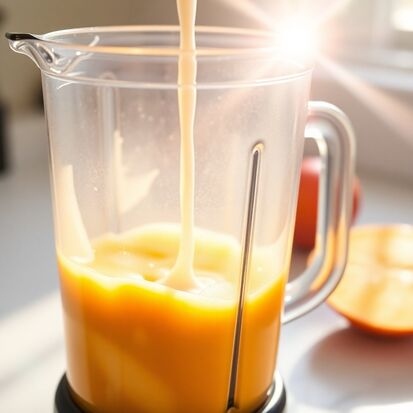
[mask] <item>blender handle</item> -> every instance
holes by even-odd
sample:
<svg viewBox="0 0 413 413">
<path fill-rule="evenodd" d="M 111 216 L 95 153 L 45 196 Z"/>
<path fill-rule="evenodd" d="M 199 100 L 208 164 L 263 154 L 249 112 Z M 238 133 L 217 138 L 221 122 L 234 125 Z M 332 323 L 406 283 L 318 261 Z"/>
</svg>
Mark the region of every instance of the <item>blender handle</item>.
<svg viewBox="0 0 413 413">
<path fill-rule="evenodd" d="M 319 189 L 317 220 L 317 232 L 314 258 L 310 266 L 299 276 L 287 284 L 285 298 L 285 308 L 283 322 L 289 322 L 313 309 L 324 301 L 338 284 L 344 271 L 347 259 L 348 247 L 348 233 L 350 224 L 351 208 L 351 187 L 353 178 L 355 149 L 355 142 L 353 130 L 349 120 L 343 112 L 333 105 L 323 102 L 310 102 L 308 119 L 305 134 L 306 138 L 314 139 L 318 147 L 322 163 L 319 181 Z"/>
</svg>

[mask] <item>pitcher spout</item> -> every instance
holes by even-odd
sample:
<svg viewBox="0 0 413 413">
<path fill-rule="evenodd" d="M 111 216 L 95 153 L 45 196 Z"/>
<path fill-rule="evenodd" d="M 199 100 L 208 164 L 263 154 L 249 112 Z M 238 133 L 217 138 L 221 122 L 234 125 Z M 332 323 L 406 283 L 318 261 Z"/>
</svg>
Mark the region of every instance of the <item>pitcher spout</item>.
<svg viewBox="0 0 413 413">
<path fill-rule="evenodd" d="M 73 56 L 63 56 L 55 50 L 53 46 L 41 36 L 28 33 L 7 32 L 6 37 L 8 40 L 10 48 L 17 53 L 23 54 L 31 58 L 40 69 L 48 73 L 58 74 L 62 74 L 68 71 L 76 60 L 80 57 L 80 53 Z"/>
</svg>

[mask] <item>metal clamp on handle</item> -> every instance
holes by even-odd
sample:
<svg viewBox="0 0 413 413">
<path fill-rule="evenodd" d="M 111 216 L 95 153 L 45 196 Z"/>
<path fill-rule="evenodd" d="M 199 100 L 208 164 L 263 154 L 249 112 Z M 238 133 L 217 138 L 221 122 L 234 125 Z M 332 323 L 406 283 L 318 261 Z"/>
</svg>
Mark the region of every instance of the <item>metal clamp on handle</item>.
<svg viewBox="0 0 413 413">
<path fill-rule="evenodd" d="M 348 245 L 348 232 L 350 224 L 352 194 L 351 189 L 354 170 L 354 159 L 355 151 L 354 134 L 349 120 L 343 112 L 333 105 L 323 102 L 309 102 L 309 115 L 305 133 L 306 138 L 314 139 L 318 147 L 322 163 L 319 185 L 317 228 L 315 256 L 310 266 L 298 277 L 286 285 L 284 322 L 288 322 L 308 312 L 323 302 L 334 289 L 340 280 L 346 265 Z"/>
</svg>

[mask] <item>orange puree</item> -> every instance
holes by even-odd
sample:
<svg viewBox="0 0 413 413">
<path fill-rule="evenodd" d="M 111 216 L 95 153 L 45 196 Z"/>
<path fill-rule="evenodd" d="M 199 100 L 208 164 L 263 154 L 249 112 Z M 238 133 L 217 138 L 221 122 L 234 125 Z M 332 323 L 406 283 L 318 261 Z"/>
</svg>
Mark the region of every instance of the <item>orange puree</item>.
<svg viewBox="0 0 413 413">
<path fill-rule="evenodd" d="M 194 269 L 197 279 L 197 289 L 190 291 L 175 290 L 161 283 L 175 263 L 179 246 L 180 226 L 158 224 L 119 235 L 106 235 L 93 243 L 94 259 L 87 263 L 58 254 L 64 312 L 68 363 L 68 378 L 78 403 L 88 412 L 191 413 L 224 413 L 226 408 L 238 292 L 240 257 L 240 246 L 232 237 L 195 229 Z M 285 275 L 270 273 L 274 259 L 271 248 L 256 248 L 252 259 L 244 318 L 236 402 L 242 412 L 254 410 L 264 401 L 266 392 L 271 384 L 274 368 Z"/>
</svg>

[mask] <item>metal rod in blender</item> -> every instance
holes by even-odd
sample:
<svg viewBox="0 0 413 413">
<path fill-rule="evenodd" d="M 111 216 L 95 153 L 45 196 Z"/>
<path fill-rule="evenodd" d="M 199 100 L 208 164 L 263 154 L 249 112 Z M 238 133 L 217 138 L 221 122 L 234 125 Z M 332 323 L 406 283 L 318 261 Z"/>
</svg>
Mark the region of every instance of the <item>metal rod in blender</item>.
<svg viewBox="0 0 413 413">
<path fill-rule="evenodd" d="M 260 142 L 255 144 L 252 150 L 252 156 L 248 190 L 248 195 L 246 207 L 246 214 L 244 220 L 245 227 L 243 233 L 243 238 L 241 256 L 240 292 L 237 310 L 233 346 L 231 365 L 229 388 L 227 406 L 227 411 L 236 408 L 236 402 L 235 397 L 238 374 L 242 324 L 248 272 L 249 270 L 254 231 L 256 206 L 257 202 L 259 178 L 262 153 L 264 145 Z"/>
</svg>

